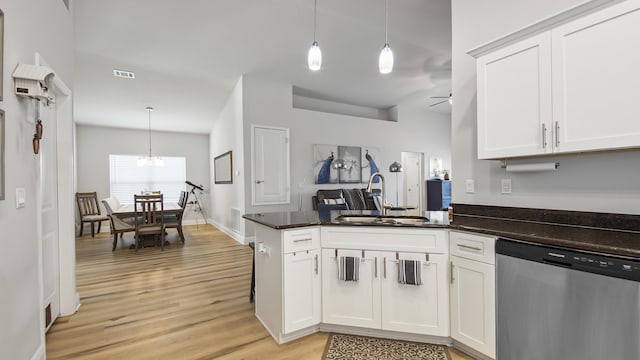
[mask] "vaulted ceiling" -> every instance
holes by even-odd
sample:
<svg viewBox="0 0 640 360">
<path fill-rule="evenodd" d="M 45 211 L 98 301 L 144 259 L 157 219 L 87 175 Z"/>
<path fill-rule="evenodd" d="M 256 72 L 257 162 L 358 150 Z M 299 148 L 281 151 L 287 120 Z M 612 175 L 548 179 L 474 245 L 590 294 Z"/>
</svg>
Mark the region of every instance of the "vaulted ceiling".
<svg viewBox="0 0 640 360">
<path fill-rule="evenodd" d="M 357 105 L 384 108 L 400 104 L 427 108 L 436 101 L 429 97 L 449 95 L 451 75 L 451 0 L 389 0 L 388 38 L 396 60 L 392 74 L 382 75 L 378 73 L 378 55 L 384 43 L 384 0 L 318 0 L 318 24 L 317 39 L 323 54 L 322 70 L 311 72 L 306 65 L 307 51 L 313 40 L 313 0 L 82 0 L 74 2 L 75 32 L 75 69 L 74 90 L 76 123 L 133 128 L 147 128 L 146 106 L 153 106 L 152 125 L 154 130 L 208 133 L 214 120 L 239 78 L 244 74 L 253 74 L 293 85 L 318 97 Z M 113 69 L 134 71 L 136 79 L 116 78 Z M 449 111 L 447 103 L 431 108 Z"/>
</svg>

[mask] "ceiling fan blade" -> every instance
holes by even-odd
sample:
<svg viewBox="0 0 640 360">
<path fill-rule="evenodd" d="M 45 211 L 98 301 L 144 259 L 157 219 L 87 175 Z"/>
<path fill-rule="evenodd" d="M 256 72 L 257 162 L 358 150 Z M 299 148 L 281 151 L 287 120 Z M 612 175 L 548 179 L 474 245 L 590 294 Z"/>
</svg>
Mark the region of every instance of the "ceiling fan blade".
<svg viewBox="0 0 640 360">
<path fill-rule="evenodd" d="M 431 107 L 447 102 L 448 102 L 448 100 L 445 100 L 429 105 Z"/>
</svg>

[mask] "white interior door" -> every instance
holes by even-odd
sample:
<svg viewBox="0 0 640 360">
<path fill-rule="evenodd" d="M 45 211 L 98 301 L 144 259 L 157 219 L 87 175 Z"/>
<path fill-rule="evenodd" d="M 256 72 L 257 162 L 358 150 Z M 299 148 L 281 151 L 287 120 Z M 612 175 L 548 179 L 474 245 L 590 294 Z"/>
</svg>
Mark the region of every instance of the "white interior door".
<svg viewBox="0 0 640 360">
<path fill-rule="evenodd" d="M 290 203 L 290 177 L 289 136 L 289 129 L 252 125 L 252 159 L 253 165 L 252 180 L 252 205 L 285 204 Z"/>
<path fill-rule="evenodd" d="M 42 244 L 43 300 L 46 331 L 60 314 L 59 275 L 59 248 L 58 225 L 58 187 L 56 133 L 56 108 L 54 103 L 48 107 L 38 102 L 39 112 L 39 117 L 42 121 L 44 128 L 43 134 L 40 144 L 40 162 L 39 195 L 40 239 Z"/>
<path fill-rule="evenodd" d="M 418 214 L 422 214 L 422 208 L 421 199 L 423 198 L 422 191 L 423 157 L 423 153 L 407 152 L 401 152 L 401 158 L 403 169 L 404 184 L 403 201 L 404 206 L 411 207 L 416 207 Z"/>
</svg>

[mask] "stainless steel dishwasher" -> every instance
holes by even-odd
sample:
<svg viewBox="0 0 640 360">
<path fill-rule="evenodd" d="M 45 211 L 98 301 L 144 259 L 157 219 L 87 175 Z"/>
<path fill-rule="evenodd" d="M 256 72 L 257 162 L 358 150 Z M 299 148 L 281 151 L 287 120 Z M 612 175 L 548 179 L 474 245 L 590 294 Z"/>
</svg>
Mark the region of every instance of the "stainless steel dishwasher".
<svg viewBox="0 0 640 360">
<path fill-rule="evenodd" d="M 540 360 L 544 359 L 571 360 L 621 360 L 640 359 L 640 261 L 627 260 L 568 249 L 534 245 L 502 239 L 496 241 L 496 272 L 497 360 Z"/>
</svg>

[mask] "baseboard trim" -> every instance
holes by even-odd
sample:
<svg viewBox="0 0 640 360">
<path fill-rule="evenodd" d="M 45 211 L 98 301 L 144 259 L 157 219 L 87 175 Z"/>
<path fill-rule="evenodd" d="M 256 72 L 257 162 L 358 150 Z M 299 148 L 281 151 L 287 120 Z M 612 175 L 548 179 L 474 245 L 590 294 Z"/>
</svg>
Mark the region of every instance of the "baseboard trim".
<svg viewBox="0 0 640 360">
<path fill-rule="evenodd" d="M 493 360 L 493 358 L 486 356 L 488 355 L 483 354 L 460 342 L 455 340 L 456 339 L 452 339 L 453 347 L 458 350 L 474 358 L 474 359 L 483 360 Z"/>
<path fill-rule="evenodd" d="M 45 358 L 45 353 L 44 346 L 42 343 L 36 350 L 30 360 L 44 360 Z"/>
<path fill-rule="evenodd" d="M 227 235 L 232 238 L 239 243 L 244 245 L 249 243 L 245 240 L 247 239 L 242 235 L 231 229 L 225 226 L 224 225 L 210 219 L 211 224 Z"/>
</svg>

